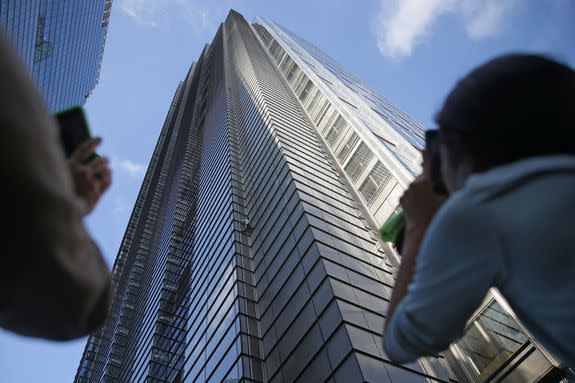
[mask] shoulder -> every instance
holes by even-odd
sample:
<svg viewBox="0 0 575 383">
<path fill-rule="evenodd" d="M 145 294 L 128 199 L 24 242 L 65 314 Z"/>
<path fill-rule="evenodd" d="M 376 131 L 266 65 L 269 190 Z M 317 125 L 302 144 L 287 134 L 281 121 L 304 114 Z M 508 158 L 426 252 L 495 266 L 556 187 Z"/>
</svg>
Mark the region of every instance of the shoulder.
<svg viewBox="0 0 575 383">
<path fill-rule="evenodd" d="M 463 232 L 467 235 L 471 235 L 475 233 L 480 229 L 483 231 L 494 229 L 495 219 L 494 215 L 490 211 L 489 203 L 469 190 L 464 189 L 453 194 L 438 211 L 432 221 L 428 230 L 431 233 L 442 234 L 446 231 L 452 233 L 455 231 Z"/>
</svg>

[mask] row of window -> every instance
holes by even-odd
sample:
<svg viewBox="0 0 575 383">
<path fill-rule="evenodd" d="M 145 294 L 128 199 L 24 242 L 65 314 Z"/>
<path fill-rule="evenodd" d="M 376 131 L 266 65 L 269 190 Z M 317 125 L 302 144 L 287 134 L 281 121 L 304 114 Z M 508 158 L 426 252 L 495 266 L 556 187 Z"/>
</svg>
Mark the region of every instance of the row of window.
<svg viewBox="0 0 575 383">
<path fill-rule="evenodd" d="M 365 200 L 369 204 L 373 202 L 378 194 L 392 178 L 391 174 L 379 160 L 372 164 L 373 153 L 354 131 L 344 118 L 337 112 L 333 106 L 280 45 L 264 28 L 258 25 L 256 29 L 268 47 L 269 51 L 294 92 L 342 165 L 345 164 L 344 170 L 356 186 Z M 362 181 L 361 177 L 371 164 L 372 168 Z M 351 158 L 347 161 L 348 155 L 353 152 Z M 361 180 L 361 184 L 357 183 Z"/>
<path fill-rule="evenodd" d="M 337 78 L 351 90 L 374 105 L 376 109 L 381 109 L 385 110 L 385 114 L 376 110 L 380 115 L 384 114 L 386 121 L 390 122 L 400 129 L 401 134 L 409 140 L 414 145 L 420 147 L 422 144 L 423 134 L 423 130 L 419 125 L 403 112 L 376 93 L 358 78 L 354 76 L 338 63 L 319 49 L 311 44 L 295 35 L 288 33 L 291 37 L 304 47 L 311 55 L 319 61 Z M 330 84 L 332 83 L 322 77 L 322 80 Z M 269 34 L 268 41 L 272 38 Z M 299 52 L 295 47 L 294 51 Z M 344 98 L 343 102 L 348 102 Z M 288 45 L 293 45 L 288 42 Z M 356 106 L 349 104 L 353 107 Z"/>
<path fill-rule="evenodd" d="M 342 262 L 341 270 L 350 269 L 349 278 L 361 286 L 360 280 L 378 288 L 377 295 L 383 295 L 384 286 L 370 264 L 373 260 L 371 252 L 374 245 L 364 225 L 358 218 L 345 185 L 330 164 L 313 131 L 297 110 L 289 110 L 300 115 L 279 125 L 275 132 L 284 156 L 290 164 L 291 176 L 297 185 L 298 193 L 285 192 L 284 202 L 274 198 L 274 207 L 261 209 L 269 210 L 264 219 L 260 218 L 254 221 L 266 227 L 262 244 L 257 243 L 258 229 L 252 234 L 257 289 L 261 293 L 258 307 L 260 307 L 263 350 L 266 357 L 266 371 L 271 382 L 282 370 L 280 380 L 293 381 L 301 371 L 300 381 L 323 381 L 317 375 L 307 380 L 306 371 L 317 371 L 318 365 L 312 357 L 323 345 L 337 349 L 342 345 L 335 340 L 330 342 L 330 333 L 324 333 L 324 339 L 316 338 L 317 323 L 328 321 L 337 325 L 339 317 L 337 304 L 323 314 L 323 306 L 329 306 L 333 296 L 329 283 L 322 282 L 328 275 L 325 269 L 328 262 L 324 257 L 332 256 Z M 350 129 L 345 120 L 325 98 L 289 56 L 276 47 L 274 51 L 278 65 L 296 96 L 311 111 L 310 116 L 317 126 L 327 129 L 333 124 Z M 366 292 L 366 306 L 372 307 L 377 297 Z M 315 243 L 317 247 L 321 242 L 330 244 L 333 248 L 323 247 L 321 261 L 318 248 L 309 244 Z M 338 360 L 324 370 L 327 376 L 340 364 Z M 283 184 L 283 168 L 279 164 L 277 183 Z M 276 119 L 281 119 L 279 111 L 273 110 Z M 350 254 L 337 254 L 335 247 Z M 291 109 L 291 101 L 282 107 Z M 387 273 L 377 268 L 383 276 Z M 294 366 L 286 370 L 285 365 Z M 268 45 L 274 43 L 268 38 Z M 345 351 L 351 351 L 351 344 Z M 294 228 L 284 228 L 291 224 Z M 360 270 L 357 274 L 350 270 Z M 334 264 L 330 269 L 338 267 Z"/>
</svg>

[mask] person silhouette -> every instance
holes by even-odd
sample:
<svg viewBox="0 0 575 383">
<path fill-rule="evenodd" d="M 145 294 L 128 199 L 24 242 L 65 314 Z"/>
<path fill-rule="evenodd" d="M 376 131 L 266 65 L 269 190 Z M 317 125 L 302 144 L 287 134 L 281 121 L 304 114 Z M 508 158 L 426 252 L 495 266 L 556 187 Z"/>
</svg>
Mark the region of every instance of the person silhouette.
<svg viewBox="0 0 575 383">
<path fill-rule="evenodd" d="M 496 58 L 479 67 L 462 79 L 450 93 L 436 118 L 440 137 L 441 173 L 450 195 L 445 203 L 433 193 L 430 177 L 419 177 L 409 186 L 401 200 L 406 222 L 406 233 L 400 269 L 387 314 L 383 346 L 391 359 L 403 363 L 442 351 L 462 335 L 469 318 L 481 304 L 489 289 L 495 286 L 507 300 L 516 315 L 537 340 L 560 361 L 573 369 L 575 362 L 575 239 L 571 218 L 575 215 L 575 72 L 567 66 L 539 55 L 513 54 Z"/>
</svg>

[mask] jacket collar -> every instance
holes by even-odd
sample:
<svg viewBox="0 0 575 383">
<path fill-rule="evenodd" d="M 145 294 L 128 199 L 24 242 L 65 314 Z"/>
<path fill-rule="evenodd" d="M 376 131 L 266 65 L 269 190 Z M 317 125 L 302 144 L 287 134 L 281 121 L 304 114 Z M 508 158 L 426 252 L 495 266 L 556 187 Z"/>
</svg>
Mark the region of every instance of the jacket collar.
<svg viewBox="0 0 575 383">
<path fill-rule="evenodd" d="M 472 175 L 467 181 L 461 191 L 465 193 L 470 191 L 474 194 L 478 194 L 484 198 L 488 198 L 505 192 L 511 189 L 519 186 L 535 178 L 554 173 L 569 173 L 575 176 L 575 155 L 554 155 L 529 158 L 524 160 L 514 162 L 510 164 L 497 167 L 486 172 Z"/>
</svg>

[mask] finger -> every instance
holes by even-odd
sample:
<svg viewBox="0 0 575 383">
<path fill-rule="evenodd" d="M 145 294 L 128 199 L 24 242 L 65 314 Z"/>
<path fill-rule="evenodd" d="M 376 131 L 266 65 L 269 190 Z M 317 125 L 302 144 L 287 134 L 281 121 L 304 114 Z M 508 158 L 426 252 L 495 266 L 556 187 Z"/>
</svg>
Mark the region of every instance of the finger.
<svg viewBox="0 0 575 383">
<path fill-rule="evenodd" d="M 96 175 L 102 173 L 108 168 L 109 168 L 109 160 L 105 157 L 99 157 L 89 163 L 87 166 L 91 175 Z"/>
<path fill-rule="evenodd" d="M 97 146 L 102 142 L 102 138 L 96 137 L 98 138 L 93 138 L 86 141 L 79 146 L 72 154 L 70 158 L 74 161 L 81 163 L 85 162 L 92 154 Z"/>
</svg>

